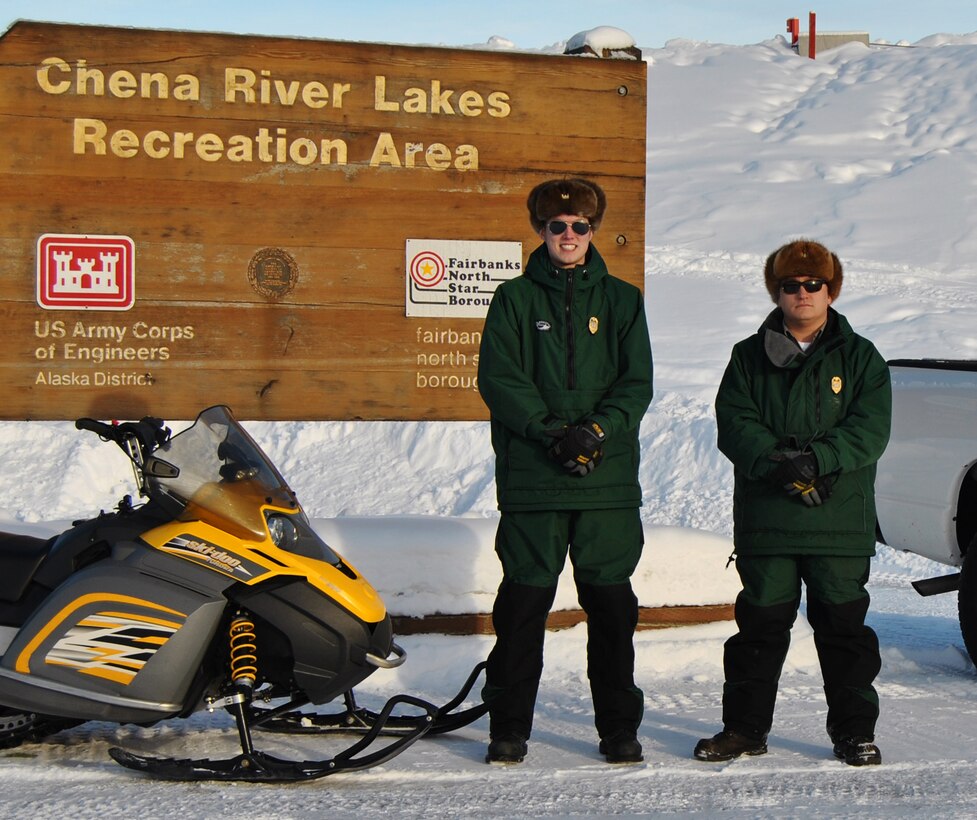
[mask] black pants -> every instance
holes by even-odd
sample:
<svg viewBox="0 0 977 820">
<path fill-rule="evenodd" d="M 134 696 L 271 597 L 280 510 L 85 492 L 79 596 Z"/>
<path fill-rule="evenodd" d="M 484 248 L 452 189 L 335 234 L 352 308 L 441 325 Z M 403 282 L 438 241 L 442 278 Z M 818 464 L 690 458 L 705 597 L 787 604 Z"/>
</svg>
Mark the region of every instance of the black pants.
<svg viewBox="0 0 977 820">
<path fill-rule="evenodd" d="M 543 649 L 546 619 L 555 595 L 556 587 L 536 587 L 504 580 L 500 586 L 493 611 L 496 644 L 489 656 L 483 698 L 489 706 L 491 737 L 512 733 L 528 738 L 531 734 L 534 710 L 543 663 Z M 595 711 L 595 726 L 600 737 L 610 737 L 622 730 L 636 733 L 643 713 L 643 694 L 635 685 L 633 676 L 634 660 L 633 635 L 638 616 L 638 602 L 629 583 L 601 586 L 577 582 L 578 598 L 588 617 L 587 669 Z"/>
<path fill-rule="evenodd" d="M 740 556 L 736 564 L 744 587 L 736 600 L 735 615 L 738 632 L 726 642 L 724 655 L 725 681 L 723 696 L 724 727 L 754 737 L 765 737 L 771 728 L 779 679 L 790 641 L 790 632 L 799 606 L 802 579 L 807 586 L 808 618 L 813 630 L 828 708 L 826 727 L 832 739 L 857 736 L 873 738 L 880 705 L 873 683 L 881 667 L 878 640 L 873 630 L 864 623 L 870 599 L 865 589 L 869 570 L 869 558 L 825 556 Z"/>
<path fill-rule="evenodd" d="M 604 739 L 622 730 L 636 732 L 643 714 L 643 694 L 635 685 L 633 635 L 638 620 L 638 603 L 630 582 L 643 548 L 643 530 L 637 508 L 601 510 L 503 512 L 496 538 L 496 551 L 503 566 L 503 577 L 492 612 L 496 643 L 488 660 L 483 698 L 489 706 L 491 736 L 513 733 L 529 738 L 542 668 L 546 619 L 555 596 L 557 583 L 569 554 L 580 604 L 588 618 L 587 666 L 598 734 Z"/>
</svg>

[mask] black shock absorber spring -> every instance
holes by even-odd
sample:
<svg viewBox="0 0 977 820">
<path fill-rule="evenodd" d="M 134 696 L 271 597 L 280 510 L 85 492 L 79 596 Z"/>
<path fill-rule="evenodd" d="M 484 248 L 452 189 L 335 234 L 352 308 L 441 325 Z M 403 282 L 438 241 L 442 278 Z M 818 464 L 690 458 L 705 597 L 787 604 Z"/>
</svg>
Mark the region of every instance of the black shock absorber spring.
<svg viewBox="0 0 977 820">
<path fill-rule="evenodd" d="M 233 684 L 251 689 L 256 684 L 258 672 L 255 625 L 246 612 L 238 611 L 231 623 L 228 631 L 230 655 L 230 676 Z"/>
</svg>

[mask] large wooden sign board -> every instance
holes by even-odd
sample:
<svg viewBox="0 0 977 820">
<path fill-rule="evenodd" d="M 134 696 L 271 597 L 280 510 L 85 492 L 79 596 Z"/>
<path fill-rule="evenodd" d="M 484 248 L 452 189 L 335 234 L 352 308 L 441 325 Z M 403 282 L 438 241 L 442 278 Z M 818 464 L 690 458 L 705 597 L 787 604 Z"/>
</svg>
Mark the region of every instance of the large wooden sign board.
<svg viewBox="0 0 977 820">
<path fill-rule="evenodd" d="M 482 419 L 486 414 L 477 392 L 477 355 L 485 307 L 498 280 L 517 274 L 521 259 L 540 242 L 528 224 L 525 199 L 532 186 L 551 177 L 586 176 L 602 184 L 608 195 L 608 213 L 594 240 L 615 275 L 642 286 L 644 247 L 646 72 L 644 61 L 17 22 L 0 39 L 0 314 L 5 338 L 0 350 L 1 417 L 9 419 L 136 418 L 146 414 L 187 420 L 208 404 L 225 403 L 242 419 Z"/>
</svg>

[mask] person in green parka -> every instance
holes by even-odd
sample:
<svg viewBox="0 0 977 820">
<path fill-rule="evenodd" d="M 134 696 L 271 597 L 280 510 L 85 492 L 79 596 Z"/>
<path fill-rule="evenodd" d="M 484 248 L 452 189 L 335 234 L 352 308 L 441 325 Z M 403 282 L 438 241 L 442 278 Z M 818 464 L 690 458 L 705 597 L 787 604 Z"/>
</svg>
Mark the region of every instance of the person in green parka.
<svg viewBox="0 0 977 820">
<path fill-rule="evenodd" d="M 878 639 L 865 620 L 870 598 L 865 588 L 876 543 L 874 489 L 876 465 L 888 442 L 891 418 L 891 392 L 888 366 L 871 342 L 855 333 L 846 319 L 831 306 L 839 297 L 844 273 L 839 258 L 818 242 L 802 239 L 785 244 L 766 259 L 765 284 L 776 306 L 755 334 L 735 345 L 715 400 L 719 448 L 734 466 L 734 547 L 742 588 L 733 608 L 738 631 L 724 647 L 723 732 L 699 741 L 693 755 L 708 762 L 766 753 L 779 679 L 801 597 L 802 581 L 807 588 L 807 616 L 814 633 L 828 707 L 826 725 L 836 757 L 851 765 L 879 764 L 882 756 L 873 738 L 880 705 L 873 683 L 881 667 Z"/>
<path fill-rule="evenodd" d="M 504 572 L 492 612 L 496 643 L 488 659 L 483 697 L 491 716 L 487 762 L 517 763 L 526 755 L 541 672 L 546 621 L 568 553 L 581 605 L 588 617 L 587 665 L 601 755 L 614 764 L 641 761 L 642 749 L 637 734 L 643 710 L 643 694 L 635 685 L 633 635 L 638 620 L 638 604 L 630 583 L 644 544 L 640 507 L 638 426 L 652 399 L 652 359 L 642 293 L 638 288 L 610 275 L 592 240 L 606 209 L 606 195 L 596 183 L 579 178 L 542 182 L 531 191 L 527 201 L 531 225 L 543 241 L 529 256 L 522 275 L 497 287 L 486 318 L 479 355 L 478 390 L 490 412 L 500 518 L 495 547 Z"/>
</svg>

